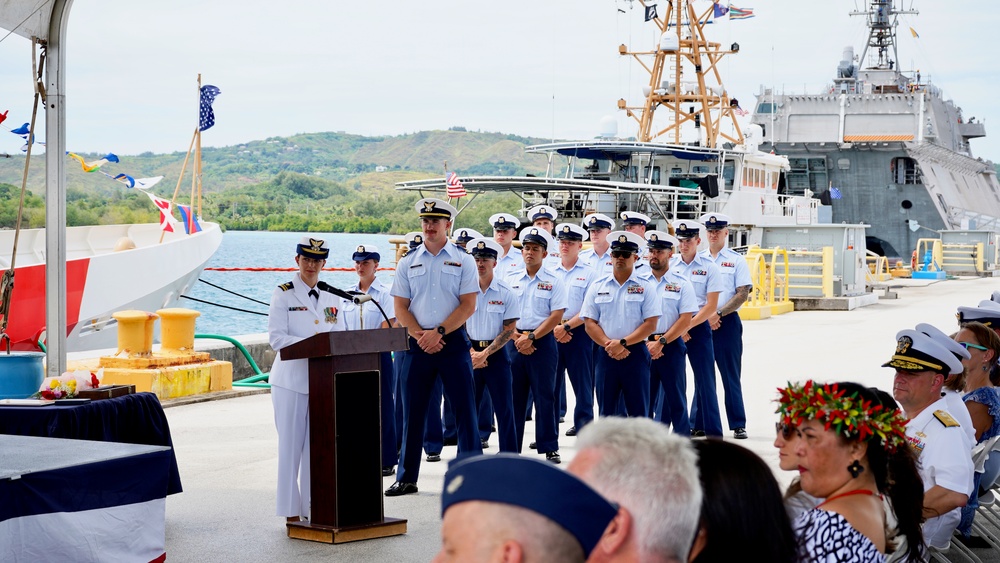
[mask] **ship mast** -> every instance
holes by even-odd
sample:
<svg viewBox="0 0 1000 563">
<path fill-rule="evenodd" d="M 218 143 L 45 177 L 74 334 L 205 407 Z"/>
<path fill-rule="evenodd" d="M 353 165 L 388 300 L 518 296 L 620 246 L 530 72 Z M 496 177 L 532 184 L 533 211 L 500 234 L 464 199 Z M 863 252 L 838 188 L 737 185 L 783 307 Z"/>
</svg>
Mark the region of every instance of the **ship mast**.
<svg viewBox="0 0 1000 563">
<path fill-rule="evenodd" d="M 665 16 L 652 19 L 660 31 L 660 41 L 654 51 L 631 51 L 623 43 L 619 48 L 619 54 L 633 56 L 650 74 L 648 86 L 644 87 L 645 99 L 643 106 L 629 106 L 623 98 L 618 101 L 618 107 L 639 123 L 638 141 L 648 142 L 661 137 L 675 144 L 682 144 L 682 127 L 692 125 L 699 136 L 695 144 L 701 144 L 702 129 L 705 146 L 716 148 L 722 139 L 741 145 L 743 139 L 730 98 L 723 86 L 717 65 L 725 55 L 738 52 L 739 46 L 734 43 L 730 49 L 724 51 L 719 43 L 708 42 L 703 29 L 714 12 L 714 4 L 699 16 L 690 0 L 674 0 L 668 2 Z M 656 130 L 653 114 L 659 109 L 667 114 L 667 123 L 662 129 Z M 735 135 L 723 134 L 721 126 L 724 120 L 731 121 Z M 649 56 L 653 57 L 652 65 L 647 64 Z M 640 0 L 641 5 L 646 6 L 648 0 Z"/>
<path fill-rule="evenodd" d="M 871 49 L 871 63 L 867 69 L 898 70 L 898 53 L 896 35 L 897 20 L 899 14 L 914 15 L 920 14 L 917 10 L 897 10 L 894 6 L 894 0 L 871 0 L 869 11 L 853 11 L 849 14 L 853 16 L 867 15 L 867 25 L 869 29 L 869 39 L 859 60 L 863 62 Z M 891 49 L 891 59 L 889 54 Z"/>
</svg>

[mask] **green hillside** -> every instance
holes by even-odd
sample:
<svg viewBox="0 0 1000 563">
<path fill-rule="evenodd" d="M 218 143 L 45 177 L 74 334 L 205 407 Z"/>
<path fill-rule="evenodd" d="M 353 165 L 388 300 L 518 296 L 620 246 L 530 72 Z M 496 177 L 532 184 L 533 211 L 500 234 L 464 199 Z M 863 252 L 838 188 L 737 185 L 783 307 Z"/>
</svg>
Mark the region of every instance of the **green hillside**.
<svg viewBox="0 0 1000 563">
<path fill-rule="evenodd" d="M 232 229 L 334 232 L 405 232 L 419 227 L 410 210 L 418 195 L 394 190 L 395 182 L 443 176 L 443 164 L 462 175 L 545 173 L 546 157 L 524 154 L 524 146 L 547 141 L 504 134 L 452 130 L 423 132 L 390 137 L 367 137 L 342 133 L 317 133 L 271 138 L 223 148 L 203 147 L 203 216 Z M 68 223 L 76 225 L 155 221 L 158 215 L 147 198 L 136 190 L 130 190 L 98 172 L 84 173 L 76 161 L 67 159 Z M 105 165 L 102 170 L 111 174 L 126 173 L 136 178 L 162 175 L 166 177 L 152 191 L 161 197 L 171 197 L 177 185 L 185 153 L 120 155 L 121 163 Z M 0 155 L 0 228 L 13 227 L 24 162 L 24 155 Z M 481 196 L 462 216 L 461 225 L 484 230 L 487 217 L 496 211 L 518 209 L 519 201 L 513 194 Z M 26 226 L 37 227 L 43 225 L 44 155 L 33 155 L 29 172 Z M 180 183 L 179 202 L 190 196 L 190 167 Z M 104 154 L 81 154 L 89 161 L 101 158 Z"/>
</svg>

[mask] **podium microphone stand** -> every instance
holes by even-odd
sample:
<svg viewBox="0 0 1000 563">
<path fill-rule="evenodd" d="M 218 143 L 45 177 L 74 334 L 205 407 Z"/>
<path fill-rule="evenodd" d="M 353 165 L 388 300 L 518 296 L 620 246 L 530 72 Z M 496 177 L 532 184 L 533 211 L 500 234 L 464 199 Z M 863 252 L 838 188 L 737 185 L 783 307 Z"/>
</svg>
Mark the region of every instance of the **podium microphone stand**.
<svg viewBox="0 0 1000 563">
<path fill-rule="evenodd" d="M 281 349 L 282 360 L 309 359 L 309 411 L 311 490 L 311 520 L 287 523 L 287 537 L 334 544 L 404 534 L 408 520 L 384 516 L 381 450 L 380 386 L 380 353 L 407 349 L 407 331 L 402 328 L 380 329 L 321 333 Z"/>
</svg>

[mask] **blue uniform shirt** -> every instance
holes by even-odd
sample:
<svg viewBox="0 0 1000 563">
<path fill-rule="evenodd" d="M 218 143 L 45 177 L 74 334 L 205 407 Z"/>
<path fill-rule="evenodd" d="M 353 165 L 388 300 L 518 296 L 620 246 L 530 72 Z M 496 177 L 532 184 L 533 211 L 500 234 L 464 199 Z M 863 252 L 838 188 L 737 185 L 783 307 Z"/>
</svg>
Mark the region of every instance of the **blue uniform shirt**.
<svg viewBox="0 0 1000 563">
<path fill-rule="evenodd" d="M 344 321 L 345 330 L 358 330 L 362 328 L 361 320 L 363 315 L 363 326 L 365 330 L 380 328 L 384 318 L 376 305 L 371 302 L 356 305 L 352 302 L 344 300 L 342 310 Z M 390 289 L 377 278 L 372 283 L 367 292 L 382 308 L 390 319 L 394 319 L 394 300 L 390 293 Z M 360 291 L 360 286 L 356 284 L 350 289 L 354 291 Z"/>
<path fill-rule="evenodd" d="M 725 287 L 720 293 L 719 302 L 720 307 L 726 303 L 735 296 L 737 287 L 752 285 L 749 269 L 745 257 L 725 246 L 719 253 L 717 257 L 713 260 L 719 268 Z M 707 249 L 699 253 L 712 261 L 710 250 Z"/>
<path fill-rule="evenodd" d="M 713 261 L 697 253 L 690 264 L 685 263 L 679 255 L 673 258 L 669 266 L 669 271 L 675 272 L 691 282 L 694 289 L 697 303 L 699 309 L 707 303 L 707 293 L 714 292 L 721 292 L 725 290 L 724 282 L 717 266 Z M 724 303 L 720 299 L 719 307 Z"/>
<path fill-rule="evenodd" d="M 561 262 L 554 268 L 549 271 L 556 276 L 560 285 L 566 288 L 567 298 L 567 306 L 562 318 L 568 320 L 577 315 L 581 310 L 586 292 L 593 281 L 597 279 L 596 273 L 580 258 L 574 266 L 568 270 L 563 267 Z"/>
<path fill-rule="evenodd" d="M 647 280 L 650 284 L 655 286 L 655 293 L 660 296 L 661 308 L 661 315 L 654 334 L 662 334 L 668 331 L 681 315 L 685 313 L 696 314 L 699 310 L 692 285 L 685 278 L 670 268 L 658 282 L 651 272 Z"/>
<path fill-rule="evenodd" d="M 412 250 L 397 264 L 395 280 L 391 290 L 391 295 L 410 299 L 409 309 L 422 329 L 431 329 L 437 327 L 458 307 L 461 295 L 479 292 L 476 266 L 473 257 L 449 241 L 436 256 L 430 253 L 424 244 Z"/>
<path fill-rule="evenodd" d="M 470 339 L 474 341 L 491 341 L 502 332 L 504 321 L 517 319 L 520 311 L 520 300 L 513 290 L 504 282 L 495 277 L 485 292 L 481 291 L 477 292 L 477 306 L 476 311 L 465 324 Z"/>
<path fill-rule="evenodd" d="M 594 282 L 588 290 L 580 314 L 582 318 L 589 318 L 598 322 L 609 339 L 617 340 L 627 337 L 647 319 L 661 315 L 661 304 L 655 295 L 655 289 L 653 285 L 633 271 L 631 276 L 621 286 L 612 275 L 600 278 Z"/>
<path fill-rule="evenodd" d="M 509 277 L 505 281 L 519 297 L 521 306 L 517 326 L 518 330 L 533 330 L 546 320 L 553 310 L 564 309 L 568 306 L 565 288 L 553 273 L 541 267 L 534 278 L 530 277 L 525 269 Z"/>
<path fill-rule="evenodd" d="M 609 246 L 608 250 L 603 255 L 598 256 L 593 248 L 582 250 L 579 256 L 579 260 L 588 264 L 594 271 L 597 279 L 612 274 L 613 268 L 613 264 Z"/>
<path fill-rule="evenodd" d="M 520 249 L 511 246 L 506 256 L 498 257 L 496 265 L 493 272 L 503 280 L 517 272 L 524 270 L 524 265 Z"/>
</svg>

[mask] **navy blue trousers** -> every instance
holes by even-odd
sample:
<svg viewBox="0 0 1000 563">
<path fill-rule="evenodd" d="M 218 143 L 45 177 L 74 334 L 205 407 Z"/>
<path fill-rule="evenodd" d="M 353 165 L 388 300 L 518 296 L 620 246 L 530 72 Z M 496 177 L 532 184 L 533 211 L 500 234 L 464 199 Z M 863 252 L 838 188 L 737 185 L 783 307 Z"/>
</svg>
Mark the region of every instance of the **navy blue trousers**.
<svg viewBox="0 0 1000 563">
<path fill-rule="evenodd" d="M 650 388 L 650 356 L 644 341 L 627 347 L 630 353 L 624 360 L 613 360 L 602 347 L 594 369 L 603 382 L 603 411 L 617 417 L 618 402 L 623 398 L 625 403 L 625 413 L 632 417 L 646 417 L 648 408 Z"/>
<path fill-rule="evenodd" d="M 564 416 L 566 412 L 565 399 L 565 385 L 559 386 L 560 381 L 565 381 L 564 372 L 568 373 L 569 381 L 573 388 L 575 397 L 575 407 L 573 415 L 574 426 L 578 431 L 594 419 L 594 392 L 593 341 L 586 332 L 582 324 L 571 331 L 572 339 L 567 343 L 557 343 L 558 354 L 557 375 L 557 387 L 562 387 L 562 393 L 560 413 Z"/>
<path fill-rule="evenodd" d="M 715 360 L 722 380 L 725 397 L 724 401 L 730 431 L 746 427 L 746 417 L 741 382 L 741 378 L 743 343 L 742 344 L 743 327 L 739 314 L 734 312 L 723 317 L 720 327 L 712 332 Z"/>
<path fill-rule="evenodd" d="M 650 412 L 656 420 L 672 426 L 674 432 L 686 437 L 690 435 L 690 424 L 687 407 L 686 388 L 686 373 L 685 369 L 686 347 L 681 337 L 663 347 L 663 356 L 651 361 L 650 374 Z"/>
<path fill-rule="evenodd" d="M 556 370 L 558 355 L 554 336 L 550 333 L 534 341 L 535 352 L 529 355 L 520 354 L 512 344 L 508 345 L 511 349 L 512 394 L 515 416 L 515 424 L 517 439 L 517 451 L 520 452 L 523 444 L 525 422 L 523 414 L 526 413 L 529 390 L 533 395 L 535 406 L 535 442 L 539 453 L 558 451 L 558 428 L 554 392 Z"/>
<path fill-rule="evenodd" d="M 477 400 L 478 404 L 478 423 L 480 434 L 482 440 L 488 440 L 492 432 L 492 428 L 494 416 L 494 411 L 491 397 L 488 388 L 481 402 Z M 457 437 L 457 431 L 453 409 L 449 400 L 445 397 L 444 401 L 443 418 L 444 430 L 443 439 L 452 439 Z"/>
<path fill-rule="evenodd" d="M 435 382 L 440 379 L 446 394 L 454 405 L 458 432 L 458 455 L 482 454 L 482 450 L 477 430 L 473 379 L 471 361 L 469 353 L 470 343 L 463 328 L 444 337 L 445 347 L 437 354 L 427 354 L 421 350 L 414 339 L 409 339 L 409 348 L 403 368 L 403 395 L 404 433 L 400 467 L 397 473 L 397 481 L 417 483 L 421 458 L 421 448 L 426 424 L 429 401 Z"/>
<path fill-rule="evenodd" d="M 619 400 L 614 409 L 609 412 L 605 412 L 605 404 L 603 400 L 604 386 L 604 373 L 596 371 L 596 367 L 599 357 L 607 355 L 603 347 L 592 340 L 592 351 L 591 360 L 594 367 L 594 385 L 598 410 L 600 416 L 624 416 L 626 411 L 623 397 Z"/>
<path fill-rule="evenodd" d="M 381 452 L 382 466 L 386 467 L 396 465 L 398 460 L 396 441 L 394 390 L 395 386 L 394 369 L 391 352 L 382 352 L 380 356 L 380 392 Z"/>
<path fill-rule="evenodd" d="M 692 337 L 687 343 L 688 360 L 693 371 L 695 384 L 694 397 L 690 412 L 691 427 L 696 430 L 702 430 L 709 436 L 722 436 L 722 428 L 716 389 L 716 384 L 714 352 L 712 332 L 709 323 L 706 321 L 698 325 L 690 327 L 687 333 Z"/>
<path fill-rule="evenodd" d="M 515 429 L 512 387 L 511 365 L 505 349 L 501 349 L 488 357 L 487 366 L 481 369 L 475 369 L 473 373 L 475 386 L 476 401 L 482 411 L 483 404 L 492 397 L 496 397 L 492 403 L 497 419 L 497 430 L 499 438 L 499 448 L 501 452 L 518 452 L 517 434 Z M 480 426 L 480 438 L 487 441 L 491 433 L 489 426 L 484 437 Z"/>
</svg>

